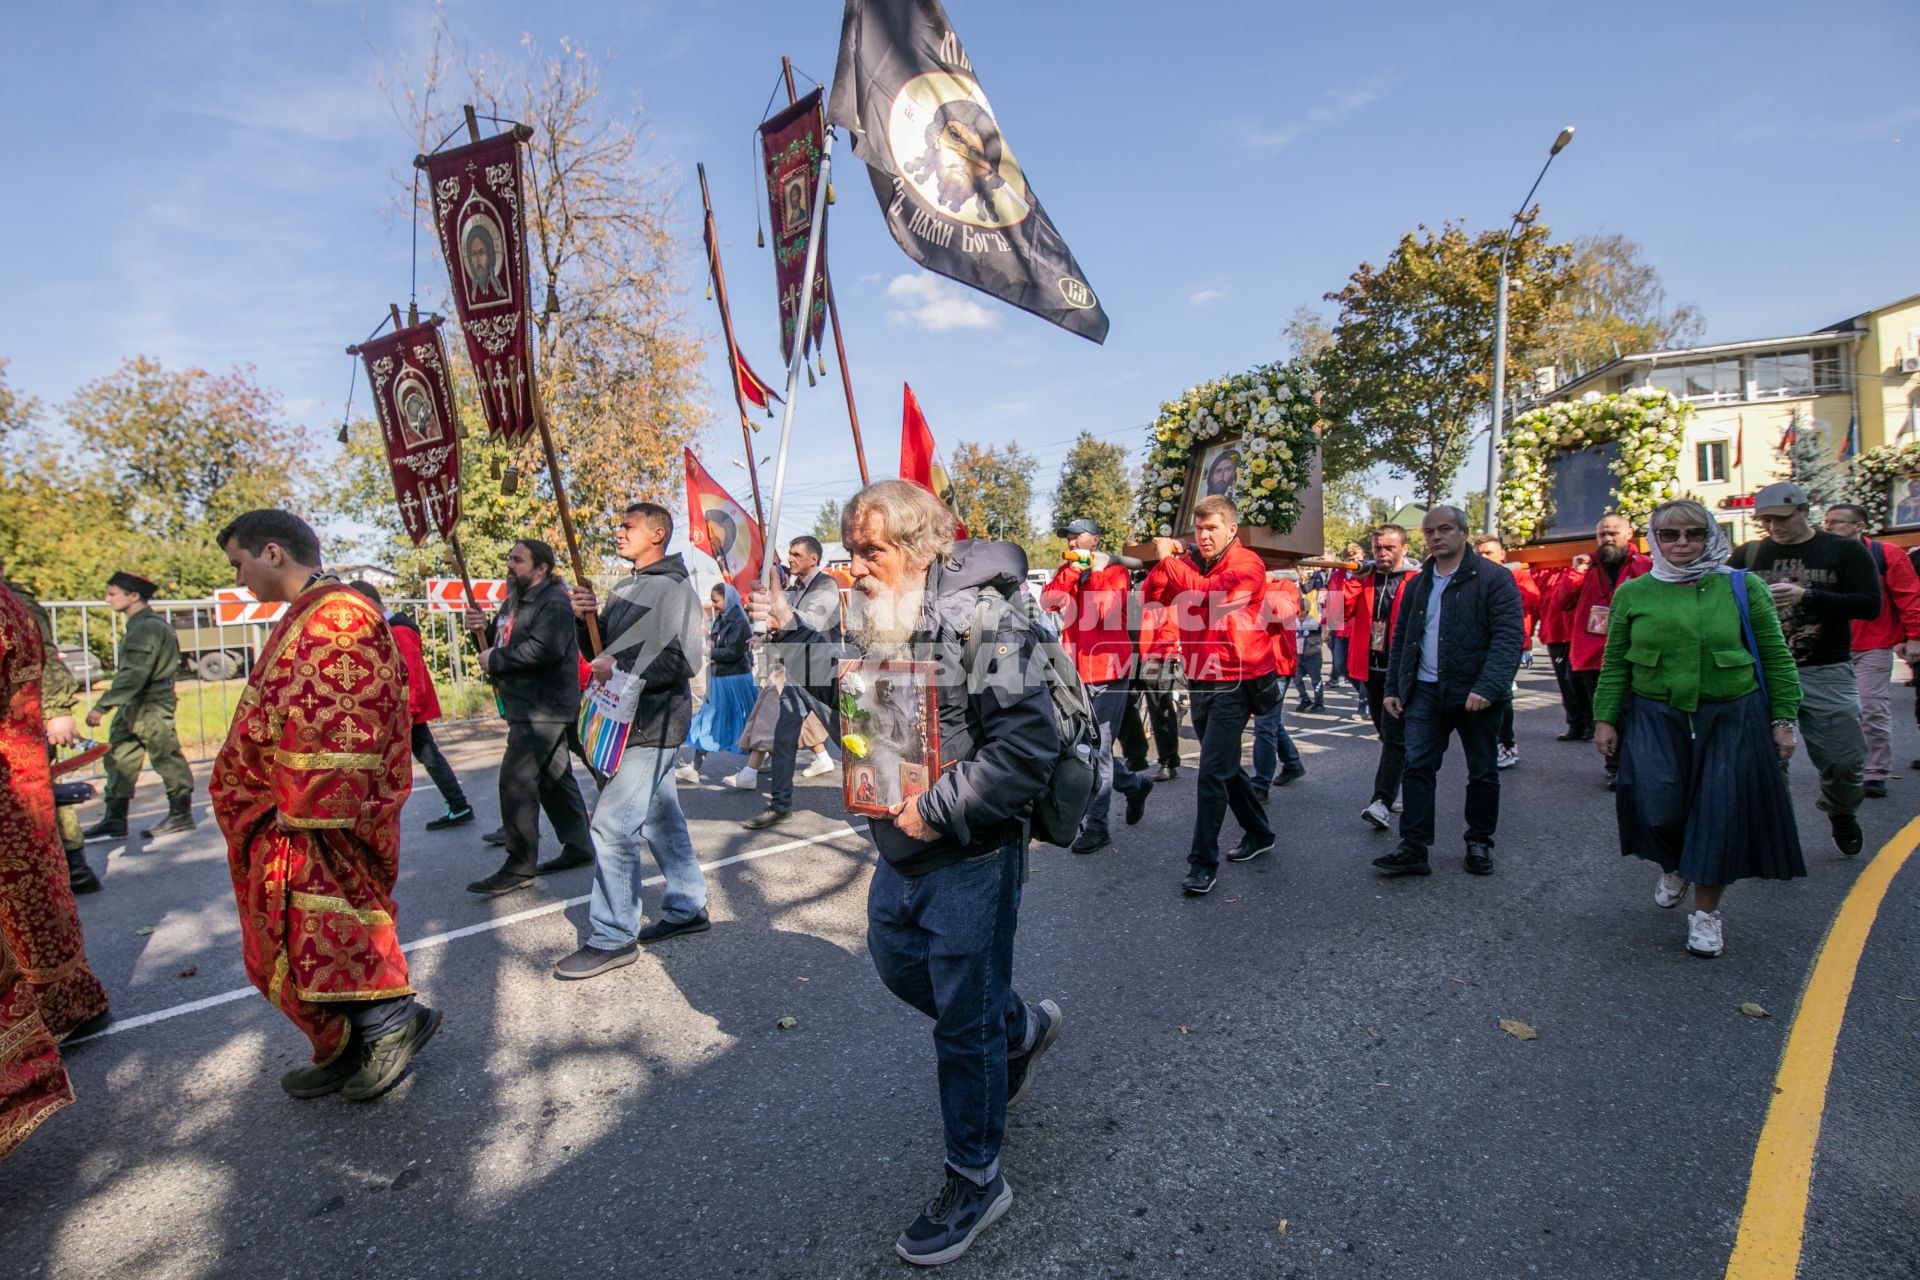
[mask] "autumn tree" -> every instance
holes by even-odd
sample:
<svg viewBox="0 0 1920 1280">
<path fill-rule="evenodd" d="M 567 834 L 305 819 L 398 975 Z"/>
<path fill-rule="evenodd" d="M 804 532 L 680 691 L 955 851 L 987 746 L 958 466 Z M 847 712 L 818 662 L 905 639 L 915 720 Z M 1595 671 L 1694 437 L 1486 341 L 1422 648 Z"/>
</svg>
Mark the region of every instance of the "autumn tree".
<svg viewBox="0 0 1920 1280">
<path fill-rule="evenodd" d="M 0 357 L 0 444 L 5 444 L 29 428 L 40 416 L 41 408 L 37 400 L 18 394 L 8 385 L 7 368 L 10 362 Z"/>
<path fill-rule="evenodd" d="M 638 108 L 623 112 L 604 101 L 602 63 L 567 39 L 551 54 L 524 37 L 518 55 L 505 58 L 460 49 L 441 17 L 425 63 L 416 70 L 391 65 L 382 74 L 390 99 L 421 153 L 461 127 L 461 105 L 473 103 L 480 115 L 527 123 L 533 134 L 526 148 L 526 232 L 542 392 L 589 572 L 607 567 L 617 516 L 631 500 L 646 499 L 677 505 L 681 451 L 703 426 L 702 341 L 686 322 L 671 199 L 671 175 L 647 161 L 645 120 Z M 523 477 L 518 495 L 503 500 L 498 516 L 516 530 L 560 544 L 560 525 L 537 436 L 501 459 Z M 474 491 L 490 487 L 487 449 L 469 450 L 464 504 L 474 522 L 475 558 L 489 537 L 477 525 L 491 502 Z M 416 189 L 409 170 L 401 199 L 424 242 L 436 246 L 424 188 Z M 473 401 L 470 371 L 458 341 L 452 342 L 460 399 Z M 445 272 L 431 272 L 432 295 L 444 296 Z M 398 535 L 398 513 L 382 514 L 380 526 Z M 343 508 L 357 501 L 335 494 Z"/>
<path fill-rule="evenodd" d="M 841 534 L 841 505 L 837 500 L 829 499 L 824 501 L 816 515 L 812 532 L 813 536 L 824 542 L 839 541 Z"/>
<path fill-rule="evenodd" d="M 973 537 L 998 539 L 1023 545 L 1031 558 L 1044 552 L 1045 539 L 1036 537 L 1031 521 L 1032 479 L 1036 464 L 1034 456 L 1021 450 L 1017 444 L 1008 444 L 1004 448 L 963 441 L 957 445 L 949 471 L 957 514 Z"/>
<path fill-rule="evenodd" d="M 1056 528 L 1078 518 L 1091 518 L 1101 527 L 1107 547 L 1116 551 L 1128 538 L 1132 524 L 1134 500 L 1126 462 L 1126 449 L 1121 445 L 1096 439 L 1090 431 L 1081 431 L 1061 466 L 1052 502 L 1053 520 Z"/>
<path fill-rule="evenodd" d="M 1686 303 L 1669 308 L 1659 271 L 1641 258 L 1641 245 L 1619 234 L 1577 237 L 1559 278 L 1556 294 L 1543 319 L 1538 345 L 1519 347 L 1522 371 L 1554 365 L 1570 377 L 1597 366 L 1621 353 L 1664 349 L 1687 344 L 1705 333 L 1705 320 L 1698 308 Z"/>
<path fill-rule="evenodd" d="M 1495 301 L 1503 232 L 1471 234 L 1451 222 L 1436 232 L 1422 226 L 1404 237 L 1382 267 L 1363 263 L 1344 288 L 1325 297 L 1341 306 L 1331 345 L 1314 364 L 1323 380 L 1328 473 L 1337 477 L 1352 469 L 1353 459 L 1384 463 L 1397 475 L 1414 481 L 1425 504 L 1440 502 L 1464 460 L 1473 433 L 1486 424 L 1490 394 Z M 1536 349 L 1568 250 L 1548 242 L 1548 229 L 1529 218 L 1515 235 L 1507 266 L 1513 285 L 1507 306 L 1510 350 Z"/>
</svg>

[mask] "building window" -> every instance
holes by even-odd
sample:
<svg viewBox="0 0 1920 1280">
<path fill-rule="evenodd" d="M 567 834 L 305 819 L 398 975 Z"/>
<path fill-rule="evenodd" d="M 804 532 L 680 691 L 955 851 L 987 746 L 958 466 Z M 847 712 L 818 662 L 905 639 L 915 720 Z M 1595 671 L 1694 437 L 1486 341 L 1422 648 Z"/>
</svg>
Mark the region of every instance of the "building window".
<svg viewBox="0 0 1920 1280">
<path fill-rule="evenodd" d="M 1727 466 L 1727 441 L 1703 441 L 1696 444 L 1696 464 L 1699 483 L 1724 483 L 1728 479 Z"/>
<path fill-rule="evenodd" d="M 1740 360 L 1726 359 L 1655 367 L 1650 373 L 1648 380 L 1651 384 L 1695 403 L 1726 403 L 1742 400 L 1744 391 Z"/>
<path fill-rule="evenodd" d="M 1839 347 L 1826 347 L 1811 350 L 1785 351 L 1751 358 L 1751 376 L 1754 399 L 1785 398 L 1837 393 L 1844 390 Z"/>
</svg>

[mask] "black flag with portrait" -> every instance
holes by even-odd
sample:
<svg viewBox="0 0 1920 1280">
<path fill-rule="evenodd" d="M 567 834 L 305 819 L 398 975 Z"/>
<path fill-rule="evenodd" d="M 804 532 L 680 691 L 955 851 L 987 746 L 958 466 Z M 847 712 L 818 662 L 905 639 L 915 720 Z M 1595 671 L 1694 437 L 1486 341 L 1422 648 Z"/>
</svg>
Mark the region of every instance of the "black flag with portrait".
<svg viewBox="0 0 1920 1280">
<path fill-rule="evenodd" d="M 829 123 L 849 130 L 856 155 L 865 162 L 891 232 L 906 254 L 928 269 L 974 287 L 1099 343 L 1108 333 L 1109 321 L 1061 236 L 1046 215 L 1004 137 L 974 71 L 938 0 L 847 0 L 838 58 L 828 110 Z"/>
</svg>

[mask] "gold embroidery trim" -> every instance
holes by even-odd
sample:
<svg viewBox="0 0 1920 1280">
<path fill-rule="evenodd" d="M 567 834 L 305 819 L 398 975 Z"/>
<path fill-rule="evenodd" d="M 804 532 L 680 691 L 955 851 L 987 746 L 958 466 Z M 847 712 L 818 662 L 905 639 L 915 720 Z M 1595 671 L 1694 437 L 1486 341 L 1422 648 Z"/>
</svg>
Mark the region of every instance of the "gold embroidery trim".
<svg viewBox="0 0 1920 1280">
<path fill-rule="evenodd" d="M 351 770 L 372 770 L 384 768 L 386 763 L 383 756 L 373 753 L 323 752 L 293 752 L 276 748 L 275 755 L 276 763 L 295 769 L 310 770 L 334 769 Z"/>
<path fill-rule="evenodd" d="M 359 820 L 355 818 L 298 818 L 282 813 L 279 820 L 285 828 L 296 830 L 341 829 L 351 828 Z"/>
<path fill-rule="evenodd" d="M 386 911 L 378 909 L 358 909 L 346 900 L 338 897 L 295 891 L 291 895 L 291 906 L 296 909 L 354 916 L 361 924 L 370 926 L 393 925 L 393 919 Z"/>
<path fill-rule="evenodd" d="M 271 1005 L 279 1006 L 282 985 L 290 970 L 289 958 L 284 948 L 276 956 L 274 970 L 266 995 Z"/>
</svg>

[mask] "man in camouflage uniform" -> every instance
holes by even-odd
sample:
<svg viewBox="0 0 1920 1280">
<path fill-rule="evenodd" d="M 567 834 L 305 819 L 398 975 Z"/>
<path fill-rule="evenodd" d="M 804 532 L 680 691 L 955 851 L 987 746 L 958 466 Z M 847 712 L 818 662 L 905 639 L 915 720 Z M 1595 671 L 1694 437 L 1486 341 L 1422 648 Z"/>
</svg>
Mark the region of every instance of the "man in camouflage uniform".
<svg viewBox="0 0 1920 1280">
<path fill-rule="evenodd" d="M 4 563 L 0 563 L 0 582 L 17 597 L 35 619 L 47 655 L 42 677 L 42 703 L 50 754 L 53 747 L 73 745 L 81 739 L 74 721 L 79 683 L 59 655 L 50 616 L 33 595 L 6 576 Z M 58 827 L 69 870 L 70 886 L 76 894 L 98 892 L 102 885 L 84 859 L 84 840 L 76 812 L 73 806 L 55 805 Z"/>
<path fill-rule="evenodd" d="M 174 683 L 181 662 L 177 637 L 167 621 L 147 605 L 157 588 L 153 582 L 123 571 L 110 578 L 105 595 L 108 606 L 127 619 L 118 664 L 112 684 L 85 717 L 89 726 L 97 726 L 108 709 L 116 711 L 107 739 L 112 749 L 106 759 L 105 817 L 84 832 L 86 839 L 123 839 L 127 833 L 126 818 L 143 758 L 149 758 L 166 789 L 170 813 L 162 823 L 142 833 L 146 838 L 195 829 L 191 807 L 193 779 L 178 742 L 175 726 L 176 697 Z"/>
</svg>

